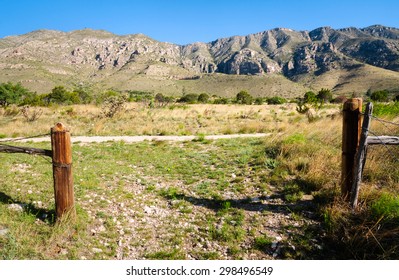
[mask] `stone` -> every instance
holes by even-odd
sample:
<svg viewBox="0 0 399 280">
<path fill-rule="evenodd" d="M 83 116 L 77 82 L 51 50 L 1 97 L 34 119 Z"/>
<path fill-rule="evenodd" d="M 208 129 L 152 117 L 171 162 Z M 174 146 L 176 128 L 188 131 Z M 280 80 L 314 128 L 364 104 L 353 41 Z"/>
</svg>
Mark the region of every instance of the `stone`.
<svg viewBox="0 0 399 280">
<path fill-rule="evenodd" d="M 24 208 L 25 206 L 26 208 L 26 204 L 19 204 L 13 203 L 15 204 L 10 204 L 8 205 L 8 209 L 19 212 L 23 212 Z"/>
<path fill-rule="evenodd" d="M 95 253 L 101 253 L 104 251 L 102 249 L 96 248 L 92 248 L 92 252 Z"/>
<path fill-rule="evenodd" d="M 4 236 L 8 234 L 7 233 L 9 232 L 9 229 L 7 228 L 3 228 L 5 229 L 0 229 L 0 236 Z"/>
</svg>

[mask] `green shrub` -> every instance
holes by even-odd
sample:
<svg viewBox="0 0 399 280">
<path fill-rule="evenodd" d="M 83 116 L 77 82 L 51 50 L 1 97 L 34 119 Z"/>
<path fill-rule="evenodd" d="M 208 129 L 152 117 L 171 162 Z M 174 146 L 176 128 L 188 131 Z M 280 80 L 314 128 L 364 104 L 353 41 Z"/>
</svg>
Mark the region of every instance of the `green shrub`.
<svg viewBox="0 0 399 280">
<path fill-rule="evenodd" d="M 397 197 L 391 194 L 385 193 L 383 193 L 377 200 L 373 202 L 370 209 L 371 211 L 372 216 L 376 219 L 383 217 L 386 219 L 391 220 L 395 220 L 399 225 L 399 197 Z"/>
<path fill-rule="evenodd" d="M 1 83 L 0 86 L 0 106 L 6 107 L 11 104 L 15 104 L 19 105 L 23 100 L 31 94 L 28 89 L 24 88 L 20 83 L 14 84 L 10 82 L 6 83 Z"/>
<path fill-rule="evenodd" d="M 198 97 L 198 102 L 203 103 L 207 103 L 209 101 L 210 97 L 209 95 L 205 93 L 201 93 Z"/>
<path fill-rule="evenodd" d="M 256 98 L 254 103 L 256 104 L 254 105 L 262 105 L 264 102 L 263 98 L 259 97 Z"/>
<path fill-rule="evenodd" d="M 309 91 L 305 93 L 304 98 L 304 102 L 307 103 L 313 103 L 317 102 L 318 99 L 315 93 L 311 91 Z"/>
<path fill-rule="evenodd" d="M 104 100 L 104 102 L 102 108 L 102 112 L 105 117 L 110 118 L 114 117 L 118 112 L 120 112 L 125 109 L 125 104 L 127 100 L 127 97 L 123 95 L 119 95 L 121 96 L 111 96 Z"/>
<path fill-rule="evenodd" d="M 322 102 L 330 102 L 332 99 L 332 94 L 330 90 L 329 89 L 325 89 L 323 88 L 318 92 L 317 97 L 317 99 Z"/>
<path fill-rule="evenodd" d="M 267 100 L 267 104 L 268 104 L 274 105 L 283 104 L 287 102 L 287 100 L 281 97 L 276 96 L 274 97 L 268 98 Z"/>
<path fill-rule="evenodd" d="M 373 115 L 378 116 L 395 116 L 399 115 L 399 102 L 394 102 L 396 103 L 387 103 L 389 104 L 381 103 L 375 103 L 373 107 Z"/>
<path fill-rule="evenodd" d="M 190 93 L 192 94 L 187 94 L 181 97 L 178 101 L 178 102 L 185 103 L 194 104 L 198 102 L 199 95 L 197 94 Z"/>
<path fill-rule="evenodd" d="M 377 102 L 387 102 L 389 100 L 388 95 L 388 91 L 384 90 L 380 90 L 382 91 L 376 91 L 372 93 L 371 94 L 370 99 Z"/>
<path fill-rule="evenodd" d="M 236 102 L 239 104 L 244 104 L 248 105 L 252 104 L 253 100 L 253 97 L 246 91 L 240 91 L 236 96 Z"/>
<path fill-rule="evenodd" d="M 267 236 L 259 236 L 254 239 L 254 247 L 259 250 L 265 251 L 265 250 L 269 249 L 273 242 L 272 238 L 271 238 Z"/>
</svg>

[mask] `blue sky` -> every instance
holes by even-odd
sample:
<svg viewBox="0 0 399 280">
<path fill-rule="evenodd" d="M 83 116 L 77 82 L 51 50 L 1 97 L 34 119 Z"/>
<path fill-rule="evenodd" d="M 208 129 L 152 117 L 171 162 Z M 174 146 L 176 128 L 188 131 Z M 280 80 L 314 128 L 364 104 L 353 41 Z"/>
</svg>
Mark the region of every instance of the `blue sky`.
<svg viewBox="0 0 399 280">
<path fill-rule="evenodd" d="M 39 29 L 48 29 L 69 31 L 86 28 L 103 29 L 119 35 L 142 33 L 157 40 L 179 44 L 185 44 L 198 41 L 209 42 L 219 38 L 237 35 L 245 35 L 272 29 L 276 27 L 284 27 L 299 30 L 311 30 L 323 26 L 330 26 L 334 28 L 353 27 L 365 27 L 375 24 L 379 24 L 399 28 L 399 1 L 395 0 L 363 1 L 321 0 L 315 1 L 305 0 L 301 1 L 287 0 L 246 0 L 242 1 L 234 0 L 225 1 L 211 0 L 196 1 L 184 0 L 144 0 L 140 1 L 130 0 L 79 0 L 46 0 L 40 1 L 0 0 L 2 13 L 0 17 L 0 38 L 12 35 L 18 35 Z"/>
</svg>

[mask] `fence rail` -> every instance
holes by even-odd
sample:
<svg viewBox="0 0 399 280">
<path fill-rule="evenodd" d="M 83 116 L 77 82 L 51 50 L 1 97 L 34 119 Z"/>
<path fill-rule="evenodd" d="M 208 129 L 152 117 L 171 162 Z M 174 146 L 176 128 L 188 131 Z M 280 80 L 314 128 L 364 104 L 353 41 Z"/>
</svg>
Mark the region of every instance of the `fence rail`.
<svg viewBox="0 0 399 280">
<path fill-rule="evenodd" d="M 0 144 L 0 152 L 7 153 L 24 153 L 34 155 L 40 155 L 45 156 L 52 157 L 52 152 L 51 150 L 39 149 L 38 148 L 22 147 L 12 146 L 4 144 Z"/>
</svg>

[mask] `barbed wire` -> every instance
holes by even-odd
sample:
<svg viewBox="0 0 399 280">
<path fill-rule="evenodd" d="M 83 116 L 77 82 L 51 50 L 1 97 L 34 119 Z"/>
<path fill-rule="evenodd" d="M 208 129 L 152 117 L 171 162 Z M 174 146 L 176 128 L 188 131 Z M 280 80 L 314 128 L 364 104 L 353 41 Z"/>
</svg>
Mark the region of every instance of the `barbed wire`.
<svg viewBox="0 0 399 280">
<path fill-rule="evenodd" d="M 395 161 L 399 162 L 399 159 L 395 154 L 391 148 L 389 148 L 389 146 L 384 143 L 380 137 L 381 136 L 379 136 L 374 132 L 370 130 L 368 130 L 368 132 L 377 138 L 381 143 L 381 145 L 383 145 L 387 152 L 387 154 L 389 154 Z"/>
<path fill-rule="evenodd" d="M 36 138 L 47 136 L 48 136 L 52 135 L 49 133 L 45 133 L 47 134 L 42 134 L 38 135 L 23 137 L 13 138 L 9 138 L 0 140 L 0 143 L 14 142 L 18 142 L 18 141 L 31 139 Z"/>
</svg>

